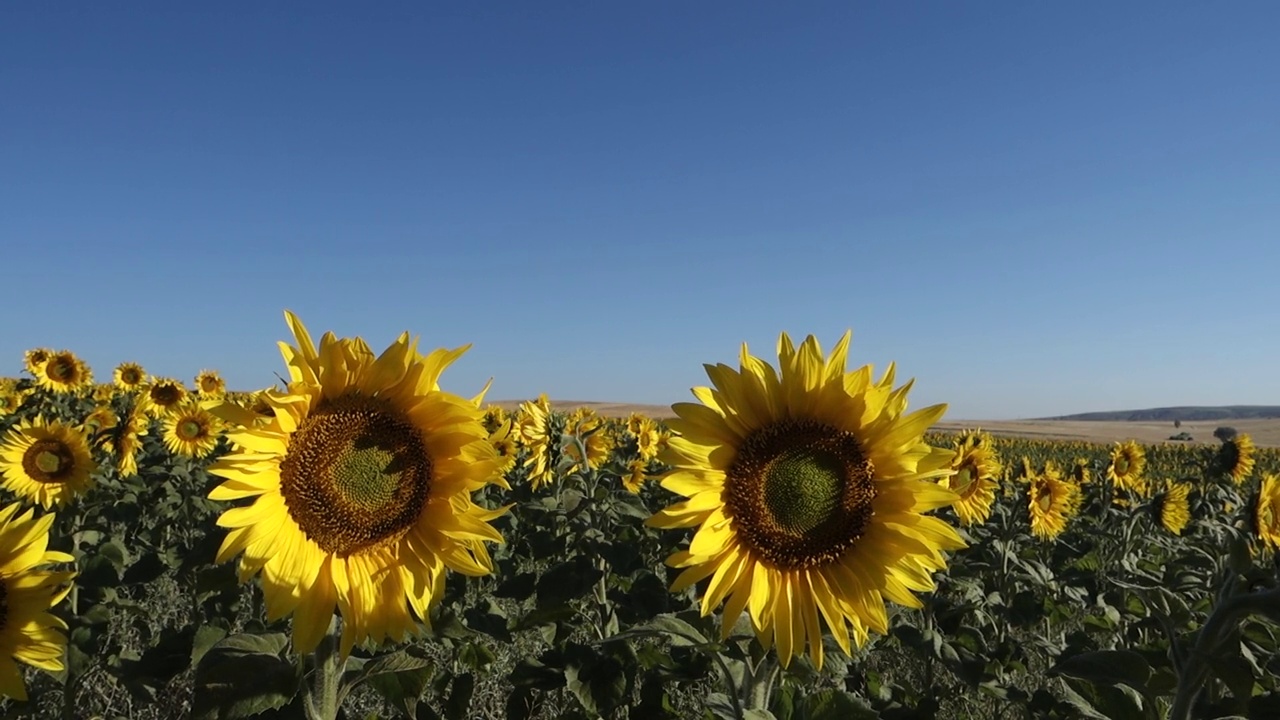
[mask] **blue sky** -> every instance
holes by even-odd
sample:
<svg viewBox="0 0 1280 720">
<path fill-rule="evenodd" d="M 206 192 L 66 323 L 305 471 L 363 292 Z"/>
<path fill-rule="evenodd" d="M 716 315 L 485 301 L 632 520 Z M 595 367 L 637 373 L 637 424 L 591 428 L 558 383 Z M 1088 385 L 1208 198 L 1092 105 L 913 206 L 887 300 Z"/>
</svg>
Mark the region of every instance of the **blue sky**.
<svg viewBox="0 0 1280 720">
<path fill-rule="evenodd" d="M 275 343 L 288 337 L 281 310 L 295 310 L 316 334 L 362 335 L 378 350 L 408 329 L 427 347 L 475 345 L 445 376 L 445 388 L 469 395 L 494 376 L 492 399 L 532 397 L 672 403 L 706 382 L 701 363 L 735 362 L 742 341 L 767 358 L 781 330 L 831 343 L 852 327 L 855 363 L 898 361 L 901 377 L 916 377 L 912 406 L 948 401 L 950 419 L 1009 418 L 1164 405 L 1280 403 L 1276 270 L 1280 265 L 1280 4 L 1254 3 L 676 3 L 275 3 L 19 3 L 0 8 L 0 238 L 9 311 L 0 323 L 0 374 L 17 374 L 26 347 L 73 348 L 104 378 L 123 359 L 188 381 L 201 368 L 218 368 L 237 389 L 266 386 L 283 367 Z"/>
</svg>

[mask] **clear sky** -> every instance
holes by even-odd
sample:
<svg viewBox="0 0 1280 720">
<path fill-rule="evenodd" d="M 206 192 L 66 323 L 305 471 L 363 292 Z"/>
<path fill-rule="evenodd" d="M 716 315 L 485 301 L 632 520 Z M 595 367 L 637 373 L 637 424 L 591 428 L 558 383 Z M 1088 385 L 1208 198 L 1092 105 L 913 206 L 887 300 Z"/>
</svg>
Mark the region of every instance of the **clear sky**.
<svg viewBox="0 0 1280 720">
<path fill-rule="evenodd" d="M 1015 418 L 1172 404 L 1280 404 L 1280 3 L 829 2 L 213 3 L 6 3 L 0 10 L 0 264 L 8 310 L 0 321 L 0 374 L 18 374 L 24 349 L 46 345 L 78 351 L 104 380 L 121 360 L 189 381 L 200 368 L 216 368 L 239 390 L 269 385 L 283 366 L 274 342 L 288 337 L 281 310 L 295 310 L 316 334 L 361 335 L 378 351 L 404 330 L 421 335 L 423 348 L 475 344 L 443 378 L 446 389 L 469 395 L 494 376 L 491 400 L 531 397 L 664 403 L 691 399 L 687 388 L 707 383 L 701 363 L 735 362 L 742 341 L 769 358 L 779 331 L 817 335 L 826 348 L 851 327 L 855 363 L 898 361 L 900 378 L 916 377 L 912 406 L 950 402 L 949 419 Z"/>
</svg>

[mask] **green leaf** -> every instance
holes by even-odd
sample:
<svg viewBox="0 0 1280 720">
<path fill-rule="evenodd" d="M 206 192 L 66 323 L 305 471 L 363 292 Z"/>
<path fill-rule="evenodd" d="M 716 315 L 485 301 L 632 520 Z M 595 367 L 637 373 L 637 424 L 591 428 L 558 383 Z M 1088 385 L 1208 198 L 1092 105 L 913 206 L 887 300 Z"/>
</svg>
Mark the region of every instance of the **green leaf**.
<svg viewBox="0 0 1280 720">
<path fill-rule="evenodd" d="M 647 622 L 612 636 L 609 640 L 657 635 L 669 638 L 673 646 L 679 647 L 698 646 L 704 646 L 713 644 L 696 628 L 689 623 L 671 614 L 666 614 L 658 616 Z"/>
<path fill-rule="evenodd" d="M 125 571 L 120 583 L 124 585 L 143 584 L 150 583 L 165 573 L 168 569 L 166 565 L 156 553 L 147 553 Z"/>
<path fill-rule="evenodd" d="M 221 627 L 213 625 L 203 625 L 196 630 L 192 646 L 190 663 L 197 666 L 206 653 L 216 644 L 227 636 L 227 630 Z"/>
<path fill-rule="evenodd" d="M 862 700 L 847 692 L 831 689 L 807 695 L 798 703 L 796 720 L 874 720 L 880 714 Z"/>
<path fill-rule="evenodd" d="M 474 675 L 470 673 L 465 673 L 455 677 L 452 683 L 451 692 L 445 706 L 445 719 L 450 720 L 467 720 L 470 716 L 470 708 L 475 687 Z"/>
<path fill-rule="evenodd" d="M 1127 650 L 1105 650 L 1084 653 L 1060 660 L 1050 671 L 1051 675 L 1058 674 L 1105 685 L 1125 684 L 1140 691 L 1144 691 L 1152 671 L 1146 659 L 1139 653 Z"/>
<path fill-rule="evenodd" d="M 570 561 L 557 564 L 541 576 L 537 582 L 537 608 L 542 609 L 559 605 L 584 596 L 592 590 L 603 573 L 597 568 L 591 558 L 584 556 L 579 556 Z"/>
<path fill-rule="evenodd" d="M 287 706 L 297 693 L 300 679 L 297 666 L 281 656 L 289 642 L 285 634 L 274 633 L 262 635 L 239 634 L 225 638 L 206 652 L 197 666 L 192 706 L 192 717 L 196 720 L 234 720 Z"/>
</svg>

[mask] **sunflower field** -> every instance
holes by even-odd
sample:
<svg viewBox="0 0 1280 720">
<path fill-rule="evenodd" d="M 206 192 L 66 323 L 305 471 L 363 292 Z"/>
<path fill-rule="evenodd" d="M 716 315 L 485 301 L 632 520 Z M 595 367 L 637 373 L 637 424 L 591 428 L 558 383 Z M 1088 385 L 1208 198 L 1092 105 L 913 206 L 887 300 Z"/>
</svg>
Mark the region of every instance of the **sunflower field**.
<svg viewBox="0 0 1280 720">
<path fill-rule="evenodd" d="M 200 371 L 192 385 L 123 362 L 103 384 L 74 352 L 32 349 L 19 378 L 0 379 L 0 711 L 5 718 L 591 719 L 1142 718 L 1280 717 L 1280 453 L 1240 435 L 1214 445 L 1054 442 L 932 431 L 946 406 L 907 411 L 910 382 L 897 386 L 895 369 L 848 368 L 849 334 L 826 353 L 811 335 L 797 346 L 785 333 L 768 359 L 742 349 L 739 366 L 706 365 L 710 383 L 665 418 L 600 416 L 588 408 L 556 409 L 543 397 L 510 410 L 443 389 L 442 374 L 467 348 L 421 351 L 407 332 L 377 355 L 362 338 L 313 337 L 295 316 L 285 313 L 293 339 L 280 343 L 288 379 L 260 392 L 229 392 L 217 371 Z"/>
</svg>

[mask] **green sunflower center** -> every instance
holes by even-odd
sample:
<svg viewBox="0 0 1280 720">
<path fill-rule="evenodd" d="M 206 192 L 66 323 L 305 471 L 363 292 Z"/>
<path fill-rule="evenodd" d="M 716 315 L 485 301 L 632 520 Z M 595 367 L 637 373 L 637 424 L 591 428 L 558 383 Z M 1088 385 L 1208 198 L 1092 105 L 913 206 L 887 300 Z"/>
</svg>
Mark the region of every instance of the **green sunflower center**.
<svg viewBox="0 0 1280 720">
<path fill-rule="evenodd" d="M 813 420 L 782 420 L 758 429 L 743 442 L 726 476 L 726 507 L 744 544 L 780 569 L 796 569 L 813 567 L 836 561 L 861 538 L 869 524 L 876 492 L 872 465 L 853 434 Z"/>
<path fill-rule="evenodd" d="M 1042 513 L 1048 513 L 1052 509 L 1054 502 L 1054 497 L 1052 488 L 1046 485 L 1041 490 L 1037 499 L 1037 504 Z"/>
<path fill-rule="evenodd" d="M 281 462 L 281 491 L 291 515 L 302 531 L 329 553 L 344 557 L 383 543 L 397 541 L 416 523 L 428 498 L 433 467 L 419 430 L 385 401 L 353 395 L 322 403 L 292 434 L 285 459 Z"/>
<path fill-rule="evenodd" d="M 1129 460 L 1124 456 L 1117 457 L 1114 462 L 1114 466 L 1116 474 L 1122 476 L 1128 473 L 1130 466 Z"/>
<path fill-rule="evenodd" d="M 959 468 L 955 474 L 950 477 L 949 484 L 952 490 L 963 497 L 968 494 L 967 491 L 971 489 L 977 476 L 977 473 L 970 463 L 967 462 Z"/>
<path fill-rule="evenodd" d="M 204 424 L 196 419 L 188 418 L 183 420 L 176 425 L 177 436 L 184 441 L 193 441 L 201 439 L 206 435 Z"/>
<path fill-rule="evenodd" d="M 75 457 L 70 448 L 63 442 L 53 439 L 43 439 L 35 442 L 24 452 L 22 463 L 24 472 L 29 478 L 42 483 L 60 483 L 75 469 Z"/>
</svg>

